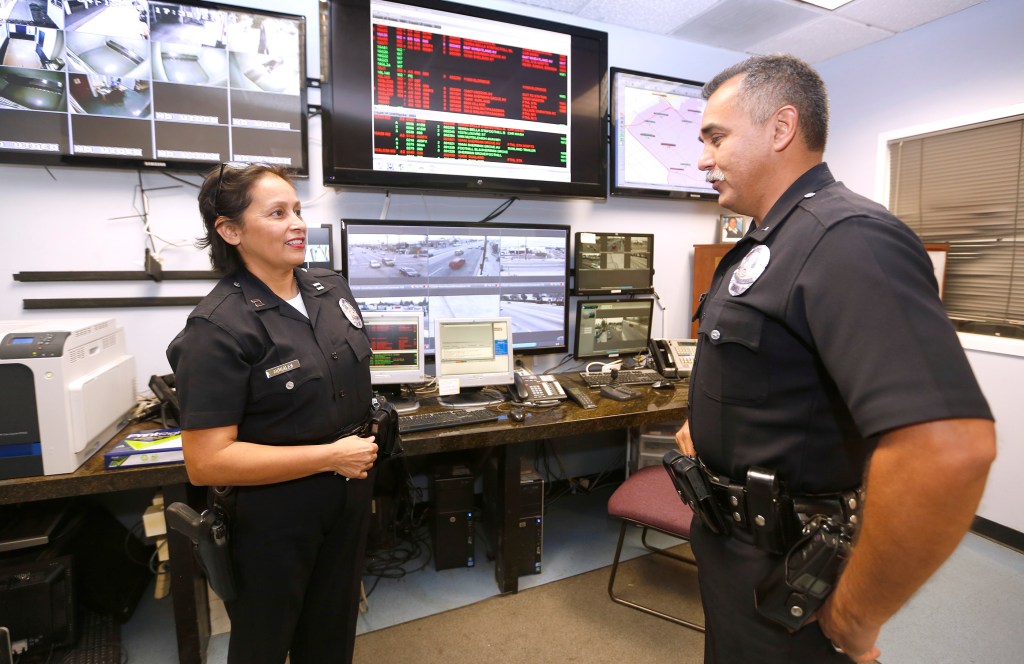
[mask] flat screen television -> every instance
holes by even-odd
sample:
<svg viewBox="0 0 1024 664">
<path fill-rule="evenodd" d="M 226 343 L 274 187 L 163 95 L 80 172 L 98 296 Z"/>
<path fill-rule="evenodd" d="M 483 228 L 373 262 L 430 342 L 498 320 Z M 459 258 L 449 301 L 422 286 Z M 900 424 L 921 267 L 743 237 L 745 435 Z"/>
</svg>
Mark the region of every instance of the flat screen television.
<svg viewBox="0 0 1024 664">
<path fill-rule="evenodd" d="M 578 359 L 618 357 L 646 351 L 650 338 L 653 308 L 653 299 L 596 300 L 581 300 L 577 302 L 574 357 Z"/>
<path fill-rule="evenodd" d="M 200 170 L 225 161 L 267 162 L 289 166 L 302 176 L 308 173 L 305 65 L 305 17 L 192 0 L 165 3 L 152 0 L 18 1 L 0 22 L 0 162 Z"/>
<path fill-rule="evenodd" d="M 422 311 L 425 319 L 425 349 L 428 354 L 434 353 L 433 322 L 440 318 L 507 317 L 511 318 L 517 354 L 567 351 L 570 227 L 560 225 L 492 223 L 343 220 L 343 269 L 361 311 Z"/>
<path fill-rule="evenodd" d="M 574 272 L 573 291 L 576 295 L 653 293 L 653 267 L 654 235 L 638 233 L 576 232 L 574 247 Z"/>
<path fill-rule="evenodd" d="M 507 317 L 487 318 L 486 317 L 452 319 L 440 318 L 435 321 L 435 371 L 438 382 L 442 387 L 445 379 L 457 380 L 459 393 L 444 395 L 437 400 L 440 404 L 452 407 L 470 407 L 491 405 L 505 401 L 501 392 L 483 389 L 494 385 L 508 385 L 514 382 L 513 332 L 511 319 Z"/>
<path fill-rule="evenodd" d="M 607 191 L 607 121 L 606 117 L 607 33 L 440 0 L 329 0 L 329 76 L 322 92 L 323 118 L 324 180 L 326 184 L 550 197 L 605 198 Z"/>
<path fill-rule="evenodd" d="M 702 114 L 706 103 L 701 94 L 703 84 L 694 81 L 627 70 L 613 67 L 611 71 L 610 98 L 612 125 L 610 181 L 610 193 L 615 196 L 635 196 L 669 198 L 717 200 L 718 194 L 705 179 L 705 173 L 697 168 L 703 145 L 699 140 Z"/>
</svg>

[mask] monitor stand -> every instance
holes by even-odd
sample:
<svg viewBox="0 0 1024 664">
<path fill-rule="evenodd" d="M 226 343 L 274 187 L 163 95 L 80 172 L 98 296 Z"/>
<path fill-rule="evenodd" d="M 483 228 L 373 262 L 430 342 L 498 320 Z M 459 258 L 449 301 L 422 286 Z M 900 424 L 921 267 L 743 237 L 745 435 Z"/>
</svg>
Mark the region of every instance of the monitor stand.
<svg viewBox="0 0 1024 664">
<path fill-rule="evenodd" d="M 419 400 L 414 397 L 406 397 L 401 394 L 402 390 L 400 385 L 378 385 L 373 388 L 385 397 L 396 409 L 399 414 L 407 414 L 418 410 L 420 406 Z"/>
<path fill-rule="evenodd" d="M 503 393 L 493 388 L 463 388 L 458 394 L 441 396 L 438 397 L 438 404 L 451 408 L 480 408 L 504 403 L 506 399 Z"/>
</svg>

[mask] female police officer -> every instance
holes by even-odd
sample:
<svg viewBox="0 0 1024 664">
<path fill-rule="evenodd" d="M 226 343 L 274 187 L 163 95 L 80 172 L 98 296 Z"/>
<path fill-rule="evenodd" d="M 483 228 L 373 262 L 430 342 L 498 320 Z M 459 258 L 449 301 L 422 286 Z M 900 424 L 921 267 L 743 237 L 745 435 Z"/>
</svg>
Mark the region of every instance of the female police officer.
<svg viewBox="0 0 1024 664">
<path fill-rule="evenodd" d="M 333 271 L 297 269 L 304 259 L 306 229 L 295 190 L 286 172 L 279 167 L 256 164 L 236 167 L 227 164 L 209 173 L 200 190 L 199 205 L 207 233 L 198 246 L 209 247 L 213 267 L 225 277 L 195 309 L 167 351 L 179 392 L 186 469 L 193 484 L 235 486 L 230 532 L 237 598 L 227 604 L 231 627 L 228 663 L 283 663 L 288 655 L 292 664 L 351 662 L 377 446 L 373 439 L 342 434 L 367 418 L 372 394 L 369 373 L 370 346 L 347 282 Z"/>
</svg>

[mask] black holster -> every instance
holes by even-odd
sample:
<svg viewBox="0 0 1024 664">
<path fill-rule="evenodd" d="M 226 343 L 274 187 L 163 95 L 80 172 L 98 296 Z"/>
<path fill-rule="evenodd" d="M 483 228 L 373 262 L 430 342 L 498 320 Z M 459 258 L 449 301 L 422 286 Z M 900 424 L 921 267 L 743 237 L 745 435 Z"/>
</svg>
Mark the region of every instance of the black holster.
<svg viewBox="0 0 1024 664">
<path fill-rule="evenodd" d="M 226 508 L 226 503 L 233 500 L 233 487 L 215 487 L 210 490 L 214 497 L 214 505 L 200 514 L 187 504 L 179 502 L 173 503 L 166 508 L 167 523 L 169 527 L 187 536 L 192 542 L 194 552 L 212 589 L 224 602 L 231 602 L 237 597 L 230 551 L 229 524 L 229 514 Z M 220 494 L 220 503 L 218 506 L 218 494 Z"/>
<path fill-rule="evenodd" d="M 396 457 L 404 454 L 398 427 L 398 410 L 382 395 L 375 393 L 371 403 L 371 412 L 367 420 L 362 426 L 359 432 L 361 436 L 374 436 L 378 449 L 378 458 L 384 460 Z"/>
</svg>

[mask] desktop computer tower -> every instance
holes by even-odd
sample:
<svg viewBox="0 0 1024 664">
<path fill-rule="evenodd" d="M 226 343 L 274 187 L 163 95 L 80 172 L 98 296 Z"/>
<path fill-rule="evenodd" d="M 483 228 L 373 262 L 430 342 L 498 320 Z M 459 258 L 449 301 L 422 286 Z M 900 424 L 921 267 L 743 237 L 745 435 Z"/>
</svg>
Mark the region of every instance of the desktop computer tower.
<svg viewBox="0 0 1024 664">
<path fill-rule="evenodd" d="M 520 469 L 518 492 L 518 506 L 515 516 L 515 526 L 507 536 L 509 540 L 507 549 L 508 557 L 504 563 L 519 576 L 542 573 L 543 521 L 545 482 L 532 467 L 525 466 Z M 498 493 L 498 468 L 497 459 L 493 458 L 486 463 L 484 477 L 485 535 L 492 556 L 497 547 L 499 533 L 502 526 L 502 515 L 496 506 L 500 503 Z"/>
<path fill-rule="evenodd" d="M 475 566 L 474 517 L 474 478 L 470 470 L 464 465 L 442 465 L 434 468 L 430 478 L 430 498 L 433 505 L 433 512 L 430 520 L 435 570 Z"/>
</svg>

